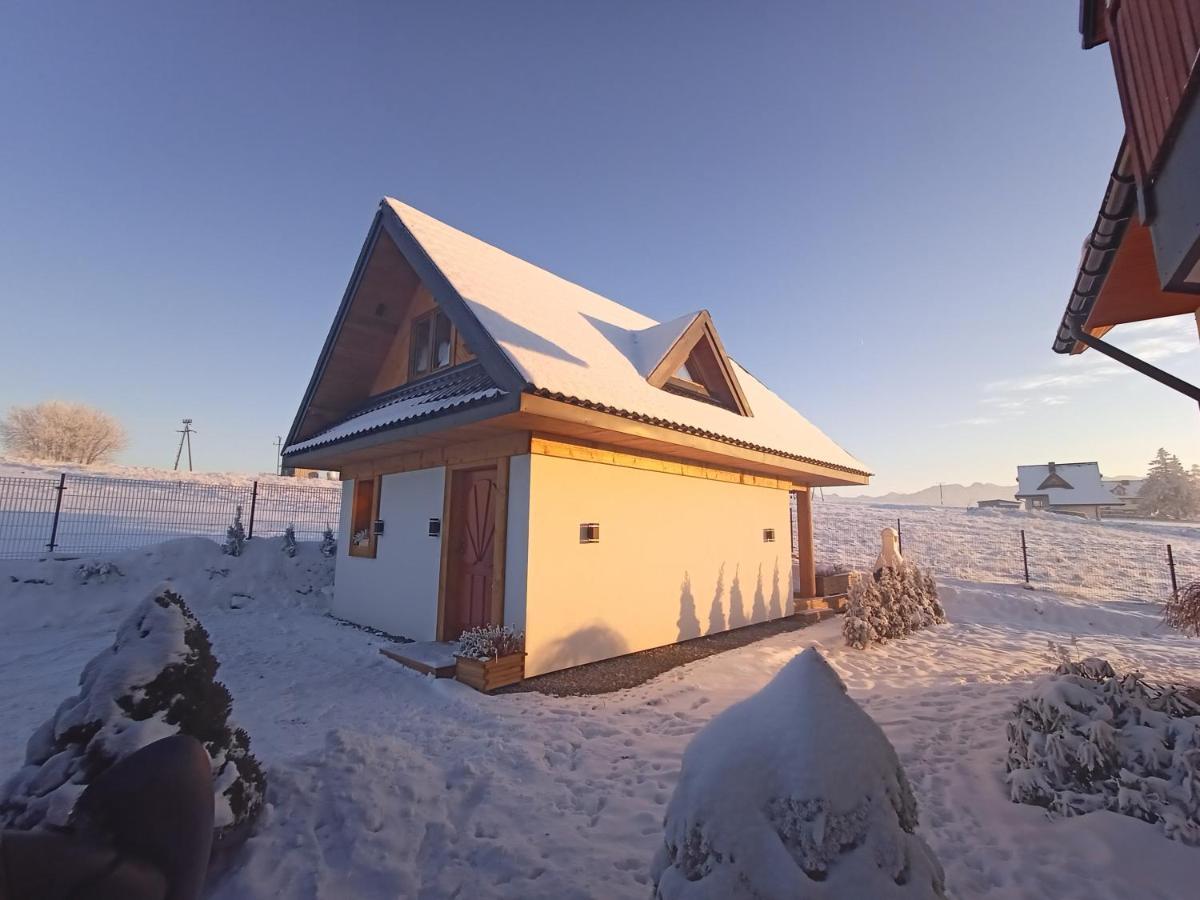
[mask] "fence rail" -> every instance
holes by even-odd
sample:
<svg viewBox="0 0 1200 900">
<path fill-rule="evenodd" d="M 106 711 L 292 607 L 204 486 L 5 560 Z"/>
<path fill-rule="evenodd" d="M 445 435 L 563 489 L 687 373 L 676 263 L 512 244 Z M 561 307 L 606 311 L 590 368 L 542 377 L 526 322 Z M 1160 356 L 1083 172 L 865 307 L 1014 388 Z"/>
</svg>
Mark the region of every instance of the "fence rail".
<svg viewBox="0 0 1200 900">
<path fill-rule="evenodd" d="M 63 474 L 55 478 L 0 478 L 0 559 L 34 558 L 51 552 L 88 554 L 115 552 L 186 535 L 222 539 L 239 506 L 243 511 L 243 522 L 250 536 L 281 535 L 290 523 L 300 539 L 318 540 L 326 527 L 337 533 L 341 492 L 334 485 L 256 481 L 245 484 L 221 484 L 193 481 L 160 481 Z"/>
</svg>

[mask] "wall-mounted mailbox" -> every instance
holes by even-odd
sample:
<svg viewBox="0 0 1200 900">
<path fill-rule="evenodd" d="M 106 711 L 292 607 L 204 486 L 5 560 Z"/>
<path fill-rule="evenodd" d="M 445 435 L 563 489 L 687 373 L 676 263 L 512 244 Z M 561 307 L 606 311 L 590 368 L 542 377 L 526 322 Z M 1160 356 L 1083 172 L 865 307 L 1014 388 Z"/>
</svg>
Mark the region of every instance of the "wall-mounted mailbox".
<svg viewBox="0 0 1200 900">
<path fill-rule="evenodd" d="M 428 521 L 428 536 L 432 538 L 439 538 L 441 533 L 441 527 L 442 523 L 440 518 L 430 518 Z"/>
<path fill-rule="evenodd" d="M 767 543 L 775 542 L 775 528 L 763 528 L 763 541 Z"/>
<path fill-rule="evenodd" d="M 598 523 L 581 523 L 579 529 L 579 533 L 580 543 L 596 543 L 600 540 Z"/>
<path fill-rule="evenodd" d="M 384 520 L 374 520 L 372 527 L 373 534 L 377 536 L 384 534 L 385 526 Z"/>
</svg>

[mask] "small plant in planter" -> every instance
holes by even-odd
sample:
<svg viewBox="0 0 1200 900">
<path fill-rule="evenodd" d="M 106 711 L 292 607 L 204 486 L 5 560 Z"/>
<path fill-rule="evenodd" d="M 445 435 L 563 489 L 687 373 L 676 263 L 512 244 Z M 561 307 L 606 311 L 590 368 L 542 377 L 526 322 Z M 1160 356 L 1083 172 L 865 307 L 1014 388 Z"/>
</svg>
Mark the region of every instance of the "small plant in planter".
<svg viewBox="0 0 1200 900">
<path fill-rule="evenodd" d="M 521 681 L 524 677 L 524 633 L 509 625 L 486 625 L 465 630 L 460 637 L 457 658 L 456 676 L 458 680 L 482 692 L 487 692 Z"/>
</svg>

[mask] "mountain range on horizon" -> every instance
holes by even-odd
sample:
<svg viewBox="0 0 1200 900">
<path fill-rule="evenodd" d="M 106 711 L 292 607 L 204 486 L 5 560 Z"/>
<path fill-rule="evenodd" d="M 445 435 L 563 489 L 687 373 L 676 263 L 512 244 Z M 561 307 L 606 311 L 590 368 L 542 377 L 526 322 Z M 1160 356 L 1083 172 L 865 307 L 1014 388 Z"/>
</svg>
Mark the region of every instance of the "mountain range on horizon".
<svg viewBox="0 0 1200 900">
<path fill-rule="evenodd" d="M 830 493 L 828 496 L 847 501 L 882 504 L 961 507 L 973 507 L 981 500 L 1000 499 L 1015 500 L 1016 484 L 1003 485 L 993 483 L 977 482 L 969 485 L 953 484 L 934 485 L 912 493 L 894 492 L 878 495 L 859 494 L 851 496 Z M 1104 476 L 1104 481 L 1139 480 L 1138 476 Z"/>
</svg>

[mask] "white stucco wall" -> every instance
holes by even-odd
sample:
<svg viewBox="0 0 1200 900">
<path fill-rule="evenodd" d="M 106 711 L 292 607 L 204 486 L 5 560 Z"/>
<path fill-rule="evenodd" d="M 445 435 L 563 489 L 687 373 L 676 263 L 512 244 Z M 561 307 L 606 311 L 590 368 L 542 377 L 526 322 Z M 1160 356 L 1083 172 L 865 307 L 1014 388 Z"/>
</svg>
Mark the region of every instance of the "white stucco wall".
<svg viewBox="0 0 1200 900">
<path fill-rule="evenodd" d="M 521 609 L 527 637 L 526 675 L 535 675 L 792 613 L 789 503 L 786 491 L 533 454 L 520 465 L 528 466 L 529 504 L 527 547 L 514 554 L 511 518 L 506 593 L 506 619 L 515 619 Z M 580 544 L 579 525 L 590 522 L 600 523 L 600 543 Z M 523 592 L 518 582 L 519 554 L 527 553 Z M 510 474 L 510 505 L 518 494 L 518 479 Z M 775 543 L 763 542 L 763 528 L 775 528 Z"/>
<path fill-rule="evenodd" d="M 332 612 L 338 617 L 417 640 L 435 639 L 441 539 L 428 537 L 428 519 L 443 516 L 445 469 L 434 468 L 383 476 L 380 492 L 380 518 L 385 522 L 385 533 L 378 538 L 376 558 L 352 557 L 348 551 L 349 520 L 353 481 L 343 482 L 340 533 L 343 537 L 336 565 Z"/>
</svg>

